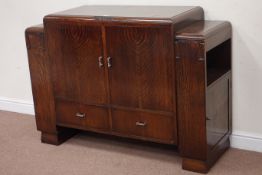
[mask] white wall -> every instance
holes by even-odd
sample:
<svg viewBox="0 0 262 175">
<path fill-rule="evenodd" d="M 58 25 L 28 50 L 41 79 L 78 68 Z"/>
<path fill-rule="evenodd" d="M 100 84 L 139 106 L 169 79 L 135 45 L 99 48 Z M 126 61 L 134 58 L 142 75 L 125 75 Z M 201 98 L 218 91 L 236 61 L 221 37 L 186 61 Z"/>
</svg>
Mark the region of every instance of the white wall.
<svg viewBox="0 0 262 175">
<path fill-rule="evenodd" d="M 227 20 L 233 23 L 233 32 L 233 133 L 232 144 L 237 147 L 262 151 L 262 116 L 261 112 L 262 106 L 262 32 L 262 0 L 256 0 L 249 1 L 243 0 L 186 0 L 127 0 L 123 1 L 117 0 L 112 0 L 108 1 L 104 0 L 55 0 L 47 0 L 43 1 L 37 0 L 0 0 L 0 15 L 1 16 L 0 39 L 0 109 L 32 113 L 32 98 L 24 35 L 25 28 L 31 25 L 41 23 L 43 16 L 50 13 L 85 4 L 90 5 L 90 4 L 143 5 L 193 5 L 202 6 L 205 11 L 206 19 L 219 20 Z"/>
</svg>

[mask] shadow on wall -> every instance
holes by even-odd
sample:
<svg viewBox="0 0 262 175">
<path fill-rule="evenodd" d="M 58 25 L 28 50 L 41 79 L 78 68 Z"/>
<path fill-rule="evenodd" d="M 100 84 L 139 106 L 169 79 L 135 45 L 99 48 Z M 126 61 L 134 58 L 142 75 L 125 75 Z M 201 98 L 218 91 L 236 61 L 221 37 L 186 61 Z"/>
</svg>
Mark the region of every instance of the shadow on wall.
<svg viewBox="0 0 262 175">
<path fill-rule="evenodd" d="M 247 33 L 241 33 L 233 26 L 233 54 L 232 52 L 233 87 L 233 133 L 245 132 L 246 134 L 254 137 L 254 133 L 260 133 L 259 129 L 261 128 L 260 124 L 262 123 L 261 117 L 257 116 L 257 111 L 260 111 L 261 107 L 262 107 L 260 99 L 262 99 L 262 93 L 257 90 L 262 89 L 262 76 L 260 72 L 262 71 L 262 61 L 253 53 L 258 51 L 252 51 L 253 47 L 259 46 L 258 40 L 253 38 Z M 262 49 L 262 46 L 259 48 Z M 260 119 L 260 121 L 257 120 Z"/>
</svg>

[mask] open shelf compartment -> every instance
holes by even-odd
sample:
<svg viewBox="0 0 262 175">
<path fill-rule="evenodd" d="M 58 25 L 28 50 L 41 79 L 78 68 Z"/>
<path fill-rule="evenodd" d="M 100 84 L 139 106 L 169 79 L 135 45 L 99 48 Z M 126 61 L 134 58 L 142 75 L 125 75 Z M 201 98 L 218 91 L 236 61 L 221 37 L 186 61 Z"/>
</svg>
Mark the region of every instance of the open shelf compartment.
<svg viewBox="0 0 262 175">
<path fill-rule="evenodd" d="M 224 75 L 230 71 L 231 71 L 231 39 L 228 40 L 222 43 L 210 50 L 206 53 L 206 64 L 207 86 L 209 86 L 218 80 Z"/>
</svg>

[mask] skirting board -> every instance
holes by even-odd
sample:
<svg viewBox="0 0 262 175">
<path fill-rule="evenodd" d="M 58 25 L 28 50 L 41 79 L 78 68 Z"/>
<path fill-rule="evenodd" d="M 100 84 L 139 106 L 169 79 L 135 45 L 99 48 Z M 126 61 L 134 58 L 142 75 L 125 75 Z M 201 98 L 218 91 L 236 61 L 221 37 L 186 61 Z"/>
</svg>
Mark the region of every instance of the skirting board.
<svg viewBox="0 0 262 175">
<path fill-rule="evenodd" d="M 260 152 L 262 152 L 262 136 L 251 133 L 242 132 L 238 131 L 233 131 L 233 134 L 232 134 L 230 139 L 231 143 L 231 147 L 241 149 L 253 151 Z"/>
<path fill-rule="evenodd" d="M 18 113 L 29 114 L 34 115 L 34 109 L 33 102 L 21 100 L 16 99 L 12 99 L 3 97 L 0 97 L 0 110 L 16 112 Z"/>
<path fill-rule="evenodd" d="M 262 152 L 262 136 L 259 136 L 251 133 L 247 133 L 235 131 L 233 131 L 233 135 L 232 133 L 230 140 L 231 140 L 231 147 L 241 149 L 253 151 Z M 28 114 L 34 115 L 34 109 L 33 102 L 20 100 L 7 98 L 0 97 L 0 110 L 15 112 L 19 113 Z"/>
</svg>

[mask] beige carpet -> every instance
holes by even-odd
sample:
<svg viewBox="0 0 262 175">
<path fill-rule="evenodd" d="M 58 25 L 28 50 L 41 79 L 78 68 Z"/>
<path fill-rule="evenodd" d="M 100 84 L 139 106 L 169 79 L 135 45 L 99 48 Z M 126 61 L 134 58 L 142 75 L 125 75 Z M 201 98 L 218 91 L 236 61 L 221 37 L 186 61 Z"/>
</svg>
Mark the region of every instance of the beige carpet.
<svg viewBox="0 0 262 175">
<path fill-rule="evenodd" d="M 40 134 L 36 129 L 33 116 L 1 111 L 0 112 L 0 175 L 181 175 L 189 175 L 198 174 L 185 171 L 181 169 L 181 158 L 174 152 L 170 150 L 161 149 L 154 147 L 121 141 L 111 140 L 105 138 L 90 136 L 86 133 L 81 133 L 59 146 L 54 146 L 40 143 Z M 234 149 L 230 149 L 217 163 L 211 170 L 209 174 L 214 175 L 262 175 L 262 154 L 258 153 Z"/>
</svg>

